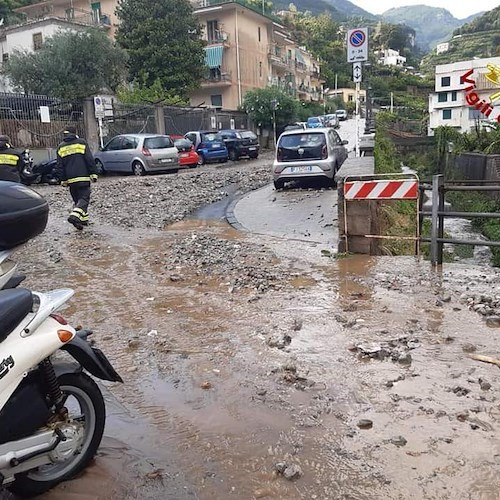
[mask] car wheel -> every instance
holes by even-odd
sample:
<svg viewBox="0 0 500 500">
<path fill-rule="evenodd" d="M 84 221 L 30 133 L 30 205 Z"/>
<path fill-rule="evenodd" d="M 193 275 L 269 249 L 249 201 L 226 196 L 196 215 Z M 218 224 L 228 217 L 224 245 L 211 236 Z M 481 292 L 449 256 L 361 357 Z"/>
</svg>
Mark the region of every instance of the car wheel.
<svg viewBox="0 0 500 500">
<path fill-rule="evenodd" d="M 228 157 L 221 159 L 221 163 L 225 163 L 228 162 Z"/>
<path fill-rule="evenodd" d="M 106 172 L 103 164 L 100 159 L 96 159 L 95 162 L 95 164 L 98 176 L 99 175 L 104 175 Z"/>
<path fill-rule="evenodd" d="M 199 165 L 196 163 L 194 164 L 192 164 L 188 165 L 188 168 L 195 168 Z"/>
<path fill-rule="evenodd" d="M 135 161 L 132 166 L 132 170 L 133 174 L 137 176 L 141 176 L 145 175 L 145 171 L 143 166 L 139 161 Z"/>
<path fill-rule="evenodd" d="M 285 188 L 284 187 L 284 180 L 280 179 L 274 181 L 274 186 L 276 190 Z"/>
<path fill-rule="evenodd" d="M 257 154 L 253 154 L 248 157 L 251 159 L 257 159 L 259 155 Z"/>
<path fill-rule="evenodd" d="M 199 154 L 198 165 L 201 166 L 205 164 L 206 162 L 204 157 L 203 154 Z"/>
<path fill-rule="evenodd" d="M 234 149 L 230 149 L 228 154 L 229 158 L 229 160 L 234 161 L 235 161 L 239 160 L 239 156 L 235 150 Z"/>
</svg>

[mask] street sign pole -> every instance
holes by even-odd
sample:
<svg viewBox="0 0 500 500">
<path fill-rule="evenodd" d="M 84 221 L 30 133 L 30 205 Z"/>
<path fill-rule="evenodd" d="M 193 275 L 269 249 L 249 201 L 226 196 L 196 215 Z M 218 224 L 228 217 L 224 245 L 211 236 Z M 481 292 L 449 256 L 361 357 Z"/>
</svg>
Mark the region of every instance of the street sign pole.
<svg viewBox="0 0 500 500">
<path fill-rule="evenodd" d="M 98 120 L 99 135 L 100 143 L 100 147 L 102 148 L 104 147 L 103 138 L 103 121 L 101 117 L 99 117 Z"/>
<path fill-rule="evenodd" d="M 360 85 L 362 78 L 362 67 L 361 63 L 368 60 L 368 28 L 358 28 L 347 31 L 347 62 L 353 63 L 353 81 L 355 84 L 355 151 L 356 158 L 360 156 L 359 145 L 360 104 L 359 106 L 360 92 Z"/>
<path fill-rule="evenodd" d="M 360 86 L 360 82 L 356 82 L 355 95 L 355 103 L 356 107 L 355 112 L 355 156 L 358 157 L 360 156 L 359 145 L 359 126 L 360 122 L 359 118 L 360 109 L 359 102 Z"/>
</svg>

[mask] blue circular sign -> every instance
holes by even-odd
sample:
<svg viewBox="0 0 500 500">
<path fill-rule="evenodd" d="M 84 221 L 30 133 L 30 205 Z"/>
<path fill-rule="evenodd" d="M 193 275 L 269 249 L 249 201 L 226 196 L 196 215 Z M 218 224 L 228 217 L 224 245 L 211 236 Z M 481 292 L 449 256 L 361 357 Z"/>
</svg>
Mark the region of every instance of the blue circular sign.
<svg viewBox="0 0 500 500">
<path fill-rule="evenodd" d="M 359 47 L 363 45 L 365 41 L 365 33 L 360 30 L 356 30 L 351 33 L 350 38 L 350 44 L 355 47 Z"/>
</svg>

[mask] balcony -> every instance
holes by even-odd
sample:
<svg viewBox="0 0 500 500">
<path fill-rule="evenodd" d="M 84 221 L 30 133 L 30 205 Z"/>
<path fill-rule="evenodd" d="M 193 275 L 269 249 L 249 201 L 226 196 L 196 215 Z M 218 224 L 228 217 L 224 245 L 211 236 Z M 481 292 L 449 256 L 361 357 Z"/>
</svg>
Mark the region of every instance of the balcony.
<svg viewBox="0 0 500 500">
<path fill-rule="evenodd" d="M 202 80 L 201 85 L 202 88 L 215 88 L 220 87 L 231 86 L 233 82 L 232 79 L 232 75 L 230 71 L 225 71 L 224 69 L 218 70 L 219 69 L 214 69 L 209 71 L 211 72 Z"/>
<path fill-rule="evenodd" d="M 308 70 L 307 65 L 301 62 L 297 61 L 295 61 L 295 68 L 297 72 L 304 73 L 308 73 Z"/>
<path fill-rule="evenodd" d="M 230 48 L 230 38 L 229 33 L 219 30 L 209 36 L 206 36 L 205 39 L 207 46 L 218 45 L 222 45 L 226 48 Z"/>
<path fill-rule="evenodd" d="M 289 69 L 293 66 L 293 62 L 290 58 L 286 56 L 278 45 L 270 45 L 268 48 L 268 58 L 270 63 L 274 66 L 278 68 L 285 69 Z"/>
</svg>

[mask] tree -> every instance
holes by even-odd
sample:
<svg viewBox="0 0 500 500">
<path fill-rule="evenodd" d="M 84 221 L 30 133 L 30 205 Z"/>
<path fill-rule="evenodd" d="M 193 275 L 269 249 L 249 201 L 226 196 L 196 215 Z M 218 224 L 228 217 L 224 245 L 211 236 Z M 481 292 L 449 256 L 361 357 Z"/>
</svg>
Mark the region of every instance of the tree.
<svg viewBox="0 0 500 500">
<path fill-rule="evenodd" d="M 201 27 L 193 16 L 192 6 L 188 0 L 120 0 L 116 11 L 121 23 L 117 32 L 117 42 L 129 53 L 129 77 L 136 87 L 147 88 L 160 84 L 165 91 L 165 97 L 169 95 L 187 98 L 190 91 L 198 86 L 206 71 L 204 63 L 204 43 L 201 39 Z"/>
<path fill-rule="evenodd" d="M 97 94 L 107 89 L 114 91 L 124 77 L 126 55 L 122 49 L 117 48 L 102 30 L 96 28 L 83 31 L 62 31 L 46 39 L 41 49 L 35 52 L 23 51 L 16 51 L 12 54 L 4 68 L 4 74 L 9 78 L 16 90 L 73 100 L 79 99 Z"/>
<path fill-rule="evenodd" d="M 275 110 L 277 126 L 284 125 L 296 120 L 299 103 L 294 98 L 275 87 L 269 87 L 261 89 L 256 89 L 249 91 L 245 94 L 244 100 L 242 108 L 259 127 L 267 129 L 271 129 L 273 125 L 273 116 Z"/>
</svg>

